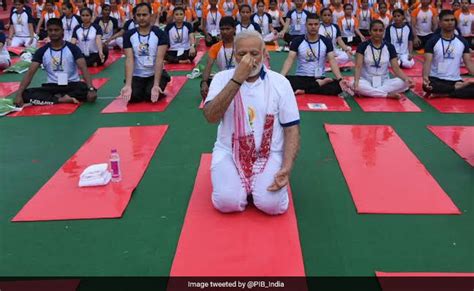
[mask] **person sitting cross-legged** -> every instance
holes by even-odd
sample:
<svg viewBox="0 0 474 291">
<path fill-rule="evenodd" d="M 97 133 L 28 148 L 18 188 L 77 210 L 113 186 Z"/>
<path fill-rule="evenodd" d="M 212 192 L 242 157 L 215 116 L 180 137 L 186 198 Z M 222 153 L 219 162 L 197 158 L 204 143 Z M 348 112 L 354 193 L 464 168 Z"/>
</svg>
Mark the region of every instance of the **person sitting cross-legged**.
<svg viewBox="0 0 474 291">
<path fill-rule="evenodd" d="M 62 21 L 57 18 L 50 18 L 46 24 L 47 32 L 50 42 L 36 51 L 33 57 L 29 69 L 24 77 L 16 94 L 15 104 L 22 107 L 24 103 L 29 103 L 35 105 L 47 105 L 59 103 L 95 102 L 97 95 L 96 89 L 93 86 L 86 64 L 84 57 L 78 47 L 68 42 L 63 40 L 64 32 Z M 27 88 L 35 74 L 42 64 L 47 74 L 47 83 L 38 88 Z M 85 82 L 81 82 L 78 72 L 78 67 L 81 71 Z"/>
<path fill-rule="evenodd" d="M 373 20 L 370 25 L 370 40 L 364 42 L 358 46 L 356 56 L 356 65 L 355 69 L 353 89 L 356 94 L 365 97 L 372 97 L 391 98 L 398 99 L 402 98 L 401 93 L 406 91 L 410 87 L 414 86 L 413 80 L 405 75 L 398 65 L 398 60 L 396 50 L 392 44 L 383 41 L 383 36 L 385 32 L 384 23 L 380 20 Z M 391 64 L 395 78 L 390 78 L 388 68 Z"/>
<path fill-rule="evenodd" d="M 460 75 L 461 60 L 463 60 L 466 67 L 471 75 L 474 74 L 474 68 L 469 51 L 469 45 L 463 37 L 455 34 L 455 18 L 453 12 L 449 10 L 443 10 L 439 15 L 439 21 L 441 29 L 441 33 L 433 36 L 427 43 L 425 49 L 425 60 L 423 68 L 423 90 L 428 93 L 431 98 L 443 96 L 447 96 L 457 98 L 474 98 L 474 81 L 463 81 Z"/>
<path fill-rule="evenodd" d="M 319 30 L 320 22 L 319 17 L 315 14 L 310 14 L 306 20 L 306 35 L 293 40 L 290 47 L 290 51 L 281 71 L 281 74 L 286 76 L 291 68 L 295 59 L 297 59 L 296 75 L 287 77 L 290 82 L 295 94 L 310 94 L 339 95 L 342 91 L 341 85 L 347 86 L 341 75 L 335 56 L 331 40 L 323 36 L 319 35 Z M 331 78 L 325 77 L 325 65 L 327 59 L 337 80 Z"/>
<path fill-rule="evenodd" d="M 195 41 L 192 24 L 188 22 L 184 22 L 184 9 L 181 7 L 177 7 L 173 10 L 173 14 L 175 22 L 169 24 L 165 27 L 165 31 L 168 35 L 170 43 L 170 47 L 165 56 L 165 60 L 170 63 L 191 63 L 194 59 L 196 55 Z"/>
</svg>

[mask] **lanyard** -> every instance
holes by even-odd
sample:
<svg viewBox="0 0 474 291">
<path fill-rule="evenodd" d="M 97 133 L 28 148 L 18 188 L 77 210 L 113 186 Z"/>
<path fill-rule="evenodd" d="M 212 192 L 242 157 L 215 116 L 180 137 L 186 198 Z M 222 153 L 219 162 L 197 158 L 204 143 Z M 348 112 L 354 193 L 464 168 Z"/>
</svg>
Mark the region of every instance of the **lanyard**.
<svg viewBox="0 0 474 291">
<path fill-rule="evenodd" d="M 449 40 L 448 45 L 445 51 L 444 44 L 444 39 L 441 39 L 442 48 L 443 52 L 443 59 L 450 58 L 451 58 L 451 52 L 449 52 L 449 48 L 450 50 L 451 43 L 453 39 Z M 448 55 L 448 56 L 445 55 L 449 54 Z"/>
<path fill-rule="evenodd" d="M 310 42 L 305 38 L 305 42 L 306 41 L 308 46 L 310 49 L 311 53 L 316 59 L 318 63 L 319 66 L 320 54 L 321 45 L 320 47 L 321 42 L 321 39 L 318 39 L 317 44 L 318 42 L 318 54 L 317 58 L 315 53 L 316 52 L 314 52 Z"/>
<path fill-rule="evenodd" d="M 88 41 L 88 38 L 91 26 L 89 26 L 88 30 L 87 28 L 87 34 L 85 34 L 85 30 L 86 30 L 84 27 L 84 26 L 82 27 L 83 31 L 82 33 L 83 37 L 83 41 L 86 42 Z"/>
<path fill-rule="evenodd" d="M 217 12 L 215 13 L 215 17 L 214 19 L 213 14 L 211 11 L 210 13 L 212 21 L 212 25 L 217 25 L 217 21 L 218 15 L 217 17 Z"/>
<path fill-rule="evenodd" d="M 333 28 L 331 24 L 330 26 L 331 33 L 329 33 L 326 26 L 324 24 L 323 27 L 325 31 L 326 36 L 330 37 L 332 40 L 333 36 Z"/>
<path fill-rule="evenodd" d="M 263 14 L 261 17 L 257 14 L 256 14 L 259 20 L 260 27 L 261 26 L 263 26 L 263 22 L 264 16 Z"/>
<path fill-rule="evenodd" d="M 364 14 L 364 10 L 362 10 L 361 13 L 363 21 L 367 21 L 368 20 L 369 12 L 370 11 L 366 11 L 365 16 Z"/>
<path fill-rule="evenodd" d="M 15 13 L 17 14 L 17 24 L 21 25 L 22 23 L 22 14 L 23 12 L 19 13 Z"/>
<path fill-rule="evenodd" d="M 181 28 L 181 37 L 179 33 L 179 29 L 176 25 L 175 23 L 176 34 L 177 32 L 177 38 L 176 42 L 181 43 L 183 41 L 184 35 L 184 23 L 183 26 Z"/>
<path fill-rule="evenodd" d="M 303 12 L 300 13 L 296 12 L 296 22 L 299 24 L 301 20 Z M 300 15 L 300 17 L 297 16 Z"/>
<path fill-rule="evenodd" d="M 109 19 L 105 25 L 103 18 L 102 21 L 102 22 L 104 26 L 104 30 L 103 33 L 105 34 L 109 33 L 107 31 L 107 29 L 109 25 L 111 20 Z"/>
<path fill-rule="evenodd" d="M 376 68 L 380 68 L 380 64 L 382 55 L 383 44 L 382 42 L 382 46 L 378 49 L 376 48 L 377 50 L 381 50 L 380 51 L 379 55 L 378 60 L 376 59 L 374 51 L 374 47 L 372 43 L 370 45 L 372 53 L 373 61 L 374 61 L 374 65 Z"/>
<path fill-rule="evenodd" d="M 138 33 L 138 39 L 140 44 L 142 45 L 147 44 L 147 45 L 149 44 L 150 34 L 150 32 L 147 36 L 147 40 L 144 42 L 141 41 L 141 35 L 142 34 Z"/>
<path fill-rule="evenodd" d="M 232 47 L 232 52 L 230 57 L 228 60 L 226 50 L 223 44 L 223 51 L 226 65 L 226 69 L 229 69 L 233 67 L 233 62 L 234 50 Z"/>
<path fill-rule="evenodd" d="M 403 42 L 403 31 L 404 27 L 403 27 L 399 30 L 401 30 L 401 35 L 399 36 L 398 32 L 399 28 L 395 27 L 396 36 L 397 40 L 397 43 L 401 45 Z"/>
<path fill-rule="evenodd" d="M 352 20 L 351 18 L 348 22 L 347 18 L 344 18 L 346 25 L 346 30 L 351 31 L 352 29 Z"/>
<path fill-rule="evenodd" d="M 66 22 L 66 27 L 69 32 L 71 30 L 72 22 L 74 17 L 70 17 L 72 18 L 70 20 L 68 24 L 68 20 L 67 17 L 65 18 Z"/>
<path fill-rule="evenodd" d="M 60 57 L 59 62 L 54 61 L 56 60 L 53 56 L 52 49 L 50 46 L 49 50 L 51 58 L 52 61 L 55 66 L 56 67 L 52 70 L 55 71 L 63 71 L 63 67 L 62 63 L 63 57 L 63 52 L 64 46 L 63 46 L 60 51 Z"/>
</svg>

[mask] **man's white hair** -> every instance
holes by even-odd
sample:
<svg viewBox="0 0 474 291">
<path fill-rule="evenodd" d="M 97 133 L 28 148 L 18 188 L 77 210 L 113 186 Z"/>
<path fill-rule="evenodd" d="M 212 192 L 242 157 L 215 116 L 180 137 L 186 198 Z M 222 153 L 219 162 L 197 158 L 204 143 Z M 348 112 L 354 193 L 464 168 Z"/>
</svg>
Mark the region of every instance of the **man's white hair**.
<svg viewBox="0 0 474 291">
<path fill-rule="evenodd" d="M 243 30 L 236 35 L 234 39 L 234 47 L 236 47 L 238 42 L 243 39 L 252 38 L 258 39 L 261 43 L 261 46 L 262 50 L 265 46 L 265 44 L 262 35 L 258 32 L 254 30 Z"/>
</svg>

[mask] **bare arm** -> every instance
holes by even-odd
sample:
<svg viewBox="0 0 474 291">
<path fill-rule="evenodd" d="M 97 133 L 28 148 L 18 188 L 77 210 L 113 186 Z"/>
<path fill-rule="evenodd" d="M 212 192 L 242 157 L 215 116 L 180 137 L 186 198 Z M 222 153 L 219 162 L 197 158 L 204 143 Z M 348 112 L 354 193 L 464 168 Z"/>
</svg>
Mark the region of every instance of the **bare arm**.
<svg viewBox="0 0 474 291">
<path fill-rule="evenodd" d="M 159 86 L 163 69 L 163 65 L 164 59 L 166 52 L 168 49 L 168 45 L 160 45 L 158 48 L 156 59 L 155 69 L 154 86 Z"/>
<path fill-rule="evenodd" d="M 284 145 L 283 160 L 282 165 L 280 170 L 275 174 L 274 181 L 267 189 L 269 191 L 277 191 L 289 184 L 289 177 L 295 160 L 300 147 L 300 136 L 299 125 L 292 125 L 294 126 L 284 127 Z"/>
<path fill-rule="evenodd" d="M 15 104 L 19 106 L 23 106 L 23 100 L 22 96 L 24 91 L 29 85 L 36 72 L 40 66 L 40 63 L 36 62 L 32 62 L 29 68 L 21 82 L 15 98 Z"/>
<path fill-rule="evenodd" d="M 354 76 L 354 87 L 355 91 L 357 91 L 361 74 L 361 72 L 363 64 L 363 60 L 364 56 L 362 54 L 358 53 L 356 55 L 355 71 Z"/>
<path fill-rule="evenodd" d="M 327 56 L 331 69 L 334 74 L 337 80 L 342 79 L 342 75 L 340 72 L 339 67 L 335 58 L 335 56 L 334 52 L 329 52 Z"/>
<path fill-rule="evenodd" d="M 72 37 L 70 41 L 72 44 L 76 45 L 77 43 L 77 39 L 73 37 Z"/>
<path fill-rule="evenodd" d="M 339 36 L 339 37 L 336 38 L 336 41 L 339 46 L 345 51 L 347 52 L 351 50 L 353 50 L 348 46 L 346 45 L 342 39 L 343 38 Z"/>
<path fill-rule="evenodd" d="M 280 31 L 281 35 L 283 35 L 288 32 L 289 27 L 290 23 L 290 19 L 288 17 L 285 22 L 284 26 L 281 32 Z"/>
<path fill-rule="evenodd" d="M 290 51 L 287 58 L 286 59 L 284 63 L 280 73 L 285 76 L 287 75 L 293 64 L 293 63 L 297 56 L 297 53 L 293 51 Z"/>
<path fill-rule="evenodd" d="M 219 121 L 224 115 L 227 109 L 240 87 L 238 83 L 242 84 L 249 76 L 255 64 L 255 59 L 248 53 L 242 57 L 242 58 L 235 70 L 232 78 L 225 86 L 216 96 L 213 100 L 207 103 L 204 108 L 204 114 L 208 122 L 214 123 Z"/>
<path fill-rule="evenodd" d="M 414 56 L 413 55 L 413 41 L 408 41 L 408 48 L 410 57 Z"/>
<path fill-rule="evenodd" d="M 125 86 L 131 86 L 132 82 L 133 71 L 134 63 L 134 58 L 133 49 L 131 48 L 126 48 L 125 50 L 124 48 L 126 58 L 125 65 Z"/>
<path fill-rule="evenodd" d="M 424 52 L 426 53 L 424 55 L 423 72 L 423 78 L 424 82 L 425 80 L 427 81 L 431 70 L 431 66 L 432 62 L 433 54 Z"/>
<path fill-rule="evenodd" d="M 39 21 L 36 29 L 36 34 L 39 34 L 40 30 L 43 25 L 44 21 L 44 17 L 42 16 Z"/>
<path fill-rule="evenodd" d="M 208 82 L 213 64 L 216 61 L 208 56 L 207 63 L 202 75 L 202 80 L 200 85 L 201 89 L 201 95 L 203 99 L 207 96 L 209 88 L 208 87 Z"/>
<path fill-rule="evenodd" d="M 391 66 L 394 73 L 394 75 L 407 82 L 409 81 L 409 79 L 405 74 L 400 68 L 398 64 L 398 59 L 396 58 L 394 58 L 390 60 L 390 62 Z"/>
</svg>

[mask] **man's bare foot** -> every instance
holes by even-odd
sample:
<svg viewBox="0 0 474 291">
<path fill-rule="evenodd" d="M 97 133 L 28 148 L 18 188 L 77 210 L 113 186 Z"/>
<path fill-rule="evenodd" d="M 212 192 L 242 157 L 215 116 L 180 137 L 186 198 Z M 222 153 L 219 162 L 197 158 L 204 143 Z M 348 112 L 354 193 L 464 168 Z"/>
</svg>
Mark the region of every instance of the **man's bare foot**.
<svg viewBox="0 0 474 291">
<path fill-rule="evenodd" d="M 333 79 L 329 78 L 326 78 L 322 79 L 317 79 L 316 81 L 319 85 L 321 87 L 333 81 Z"/>
<path fill-rule="evenodd" d="M 432 93 L 428 95 L 425 95 L 425 98 L 428 99 L 440 98 L 447 97 L 447 95 L 446 94 L 442 94 Z"/>
<path fill-rule="evenodd" d="M 392 99 L 401 99 L 402 97 L 402 95 L 398 93 L 388 93 L 387 96 L 387 98 Z"/>
<path fill-rule="evenodd" d="M 65 95 L 62 97 L 58 98 L 58 102 L 61 103 L 69 103 L 78 104 L 80 103 L 76 98 L 72 97 L 68 96 L 70 95 Z"/>
<path fill-rule="evenodd" d="M 300 89 L 296 89 L 298 90 L 295 90 L 294 94 L 297 95 L 301 95 L 305 94 L 305 91 Z"/>
<path fill-rule="evenodd" d="M 471 84 L 471 81 L 468 81 L 464 82 L 456 82 L 455 85 L 455 90 L 458 90 L 463 88 Z"/>
<path fill-rule="evenodd" d="M 188 59 L 186 60 L 180 60 L 179 63 L 182 64 L 189 64 L 192 62 Z"/>
</svg>

